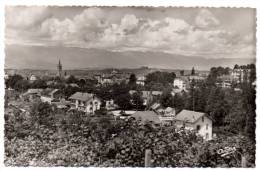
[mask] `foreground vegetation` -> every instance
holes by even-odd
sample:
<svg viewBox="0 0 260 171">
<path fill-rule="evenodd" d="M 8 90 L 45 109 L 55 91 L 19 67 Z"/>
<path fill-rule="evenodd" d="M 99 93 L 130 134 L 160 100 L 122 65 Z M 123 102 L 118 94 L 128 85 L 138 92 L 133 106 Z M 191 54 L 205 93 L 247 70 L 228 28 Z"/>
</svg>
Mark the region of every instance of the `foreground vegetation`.
<svg viewBox="0 0 260 171">
<path fill-rule="evenodd" d="M 220 137 L 213 141 L 205 142 L 193 132 L 184 130 L 179 130 L 172 126 L 156 126 L 150 123 L 143 124 L 135 120 L 115 120 L 112 116 L 105 114 L 91 117 L 75 111 L 66 113 L 54 107 L 44 103 L 35 104 L 32 110 L 33 114 L 25 115 L 15 111 L 13 115 L 5 115 L 5 166 L 78 166 L 111 167 L 144 167 L 145 150 L 149 148 L 152 152 L 152 167 L 241 167 L 241 155 L 246 156 L 248 161 L 247 167 L 254 167 L 255 148 L 252 144 L 251 140 L 243 136 L 238 136 Z M 236 147 L 236 152 L 223 157 L 218 152 L 219 149 L 223 149 L 226 147 Z M 38 116 L 45 115 L 42 117 L 35 117 L 36 112 Z"/>
</svg>

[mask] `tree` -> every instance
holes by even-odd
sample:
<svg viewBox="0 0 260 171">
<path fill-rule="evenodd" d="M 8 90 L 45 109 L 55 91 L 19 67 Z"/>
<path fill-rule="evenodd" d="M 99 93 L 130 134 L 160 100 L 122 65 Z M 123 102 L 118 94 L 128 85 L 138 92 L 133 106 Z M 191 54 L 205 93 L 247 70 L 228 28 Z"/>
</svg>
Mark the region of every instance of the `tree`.
<svg viewBox="0 0 260 171">
<path fill-rule="evenodd" d="M 184 76 L 184 70 L 181 70 L 180 73 L 181 76 Z"/>
<path fill-rule="evenodd" d="M 176 109 L 176 113 L 177 113 L 183 109 L 185 108 L 185 101 L 186 101 L 185 97 L 179 94 L 175 94 L 174 99 L 173 97 L 174 107 Z"/>
<path fill-rule="evenodd" d="M 131 74 L 129 78 L 129 85 L 135 85 L 137 80 L 136 75 L 135 74 Z"/>
<path fill-rule="evenodd" d="M 195 71 L 194 66 L 191 71 L 191 75 L 195 75 Z"/>
<path fill-rule="evenodd" d="M 138 109 L 143 109 L 143 105 L 142 92 L 135 92 L 132 96 L 132 102 L 135 109 L 140 110 Z"/>
<path fill-rule="evenodd" d="M 131 108 L 131 101 L 130 103 L 131 97 L 129 93 L 125 93 L 127 94 L 121 94 L 116 97 L 115 98 L 115 103 L 121 108 L 119 109 L 127 110 Z"/>
<path fill-rule="evenodd" d="M 13 88 L 18 91 L 24 91 L 28 89 L 29 87 L 29 82 L 26 80 L 21 79 L 19 80 L 15 83 L 15 84 Z"/>
<path fill-rule="evenodd" d="M 70 75 L 68 79 L 67 78 L 66 83 L 70 84 L 71 83 L 77 83 L 78 81 L 78 79 L 72 75 Z"/>
<path fill-rule="evenodd" d="M 160 102 L 163 107 L 173 107 L 174 105 L 174 99 L 172 95 L 170 90 L 164 90 L 161 96 L 160 101 Z"/>
<path fill-rule="evenodd" d="M 52 116 L 53 109 L 51 105 L 46 102 L 36 102 L 38 103 L 34 103 L 31 109 L 31 112 L 30 112 L 32 116 L 31 115 L 32 121 L 32 123 L 36 123 L 40 125 L 52 125 L 53 123 L 51 118 L 50 120 L 50 116 Z"/>
<path fill-rule="evenodd" d="M 31 83 L 30 87 L 33 88 L 37 89 L 42 88 L 43 89 L 47 88 L 47 84 L 45 80 L 39 79 L 37 80 L 35 80 L 35 81 Z"/>
<path fill-rule="evenodd" d="M 10 77 L 6 80 L 6 87 L 8 88 L 11 87 L 9 88 L 14 88 L 17 81 L 18 83 L 19 80 L 23 80 L 23 77 L 20 75 L 16 74 L 12 76 L 8 76 Z"/>
</svg>

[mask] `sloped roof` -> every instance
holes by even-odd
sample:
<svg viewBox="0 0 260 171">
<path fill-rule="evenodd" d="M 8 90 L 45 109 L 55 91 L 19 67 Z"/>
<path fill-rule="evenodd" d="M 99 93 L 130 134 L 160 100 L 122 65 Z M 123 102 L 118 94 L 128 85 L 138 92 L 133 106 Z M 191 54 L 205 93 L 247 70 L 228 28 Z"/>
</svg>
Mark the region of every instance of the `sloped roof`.
<svg viewBox="0 0 260 171">
<path fill-rule="evenodd" d="M 30 94 L 37 94 L 42 92 L 44 90 L 42 89 L 27 89 L 29 90 L 25 93 Z"/>
<path fill-rule="evenodd" d="M 81 92 L 78 92 L 74 93 L 71 97 L 70 95 L 69 99 L 73 99 L 77 100 L 86 101 L 91 100 L 89 99 L 93 98 L 93 94 L 85 93 Z"/>
<path fill-rule="evenodd" d="M 171 107 L 167 107 L 165 110 L 165 112 L 171 112 L 175 109 Z"/>
<path fill-rule="evenodd" d="M 74 87 L 80 87 L 75 83 L 70 83 L 69 86 Z"/>
<path fill-rule="evenodd" d="M 150 108 L 154 110 L 158 109 L 161 105 L 158 103 L 154 103 Z"/>
<path fill-rule="evenodd" d="M 177 114 L 175 119 L 181 121 L 185 121 L 190 123 L 194 123 L 200 118 L 205 115 L 206 115 L 205 113 L 192 111 L 188 110 L 183 110 L 178 114 Z"/>
<path fill-rule="evenodd" d="M 162 93 L 162 91 L 152 91 L 152 95 L 161 95 Z"/>
<path fill-rule="evenodd" d="M 137 120 L 141 119 L 141 120 L 143 123 L 147 121 L 149 121 L 147 122 L 151 121 L 157 124 L 161 123 L 159 117 L 155 112 L 151 111 L 136 111 L 138 112 L 134 113 L 131 117 L 135 118 Z"/>
</svg>

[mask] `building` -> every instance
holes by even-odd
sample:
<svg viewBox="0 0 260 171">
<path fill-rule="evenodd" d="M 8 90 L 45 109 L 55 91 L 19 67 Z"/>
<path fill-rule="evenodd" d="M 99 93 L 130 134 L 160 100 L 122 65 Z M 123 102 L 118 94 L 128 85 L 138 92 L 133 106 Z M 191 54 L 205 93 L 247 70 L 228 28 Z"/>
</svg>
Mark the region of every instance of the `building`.
<svg viewBox="0 0 260 171">
<path fill-rule="evenodd" d="M 245 82 L 249 81 L 251 70 L 249 67 L 245 66 L 235 66 L 231 73 L 232 79 L 234 82 L 238 83 Z"/>
<path fill-rule="evenodd" d="M 189 82 L 196 81 L 194 82 L 199 82 L 203 81 L 208 77 L 197 75 L 192 75 L 188 76 L 188 78 Z"/>
<path fill-rule="evenodd" d="M 158 115 L 153 111 L 138 111 L 136 112 L 129 117 L 134 118 L 137 120 L 141 121 L 141 123 L 151 122 L 152 123 L 157 124 L 161 124 L 161 122 Z"/>
<path fill-rule="evenodd" d="M 51 103 L 58 102 L 62 99 L 64 98 L 64 96 L 61 90 L 57 89 L 45 89 L 42 93 L 41 97 L 41 101 L 43 102 L 47 102 L 51 104 Z"/>
<path fill-rule="evenodd" d="M 145 81 L 146 77 L 144 76 L 139 76 L 138 78 L 137 76 L 136 84 L 144 86 L 145 85 Z"/>
<path fill-rule="evenodd" d="M 32 74 L 29 79 L 30 82 L 33 82 L 37 80 L 39 78 L 35 77 L 37 76 Z"/>
<path fill-rule="evenodd" d="M 59 62 L 57 66 L 57 70 L 58 70 L 57 76 L 61 78 L 63 77 L 62 65 L 59 59 Z"/>
<path fill-rule="evenodd" d="M 36 99 L 40 99 L 41 94 L 43 91 L 43 89 L 28 89 L 27 92 L 24 93 L 20 95 L 20 98 L 24 100 L 24 101 L 28 101 L 32 102 L 36 100 Z"/>
<path fill-rule="evenodd" d="M 173 87 L 176 88 L 177 88 L 181 90 L 186 90 L 186 87 L 187 85 L 185 80 L 181 78 L 175 78 L 174 80 Z"/>
<path fill-rule="evenodd" d="M 69 98 L 72 102 L 73 103 L 75 108 L 81 111 L 83 111 L 90 114 L 94 114 L 95 111 L 100 109 L 101 105 L 101 100 L 93 94 L 78 92 L 77 92 L 70 97 Z"/>
<path fill-rule="evenodd" d="M 118 107 L 114 102 L 114 100 L 112 99 L 108 100 L 105 100 L 105 108 L 108 110 L 113 110 Z"/>
<path fill-rule="evenodd" d="M 209 117 L 204 113 L 186 110 L 182 110 L 181 112 L 176 115 L 175 119 L 175 123 L 177 127 L 184 127 L 185 129 L 194 130 L 201 136 L 206 140 L 211 140 L 212 138 L 212 121 L 210 117 Z"/>
</svg>

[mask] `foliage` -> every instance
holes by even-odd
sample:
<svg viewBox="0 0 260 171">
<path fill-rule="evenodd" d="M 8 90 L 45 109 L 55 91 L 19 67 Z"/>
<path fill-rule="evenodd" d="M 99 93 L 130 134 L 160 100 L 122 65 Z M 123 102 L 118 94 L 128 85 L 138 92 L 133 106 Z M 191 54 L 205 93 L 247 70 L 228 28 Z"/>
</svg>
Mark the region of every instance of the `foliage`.
<svg viewBox="0 0 260 171">
<path fill-rule="evenodd" d="M 9 87 L 14 89 L 15 88 L 15 84 L 20 80 L 23 80 L 23 77 L 20 75 L 16 74 L 12 76 L 9 76 L 9 77 L 5 82 L 7 88 L 9 88 Z"/>
<path fill-rule="evenodd" d="M 133 94 L 131 98 L 132 98 L 132 103 L 134 108 L 138 110 L 140 110 L 144 108 L 143 104 L 144 102 L 142 98 L 142 92 L 138 91 L 134 93 Z"/>
<path fill-rule="evenodd" d="M 136 75 L 135 74 L 131 74 L 129 78 L 129 85 L 135 85 L 137 80 Z"/>
<path fill-rule="evenodd" d="M 168 84 L 172 84 L 176 76 L 177 75 L 173 72 L 169 73 L 167 72 L 163 72 L 157 71 L 155 72 L 149 73 L 146 77 L 145 84 L 145 86 L 146 84 L 148 89 L 153 89 L 152 87 L 157 84 L 157 88 L 158 86 L 160 87 L 164 87 L 170 85 Z"/>
<path fill-rule="evenodd" d="M 173 107 L 174 105 L 174 98 L 171 93 L 171 90 L 169 89 L 165 89 L 167 90 L 164 90 L 161 96 L 160 101 L 161 105 L 166 108 L 167 107 Z"/>
</svg>

